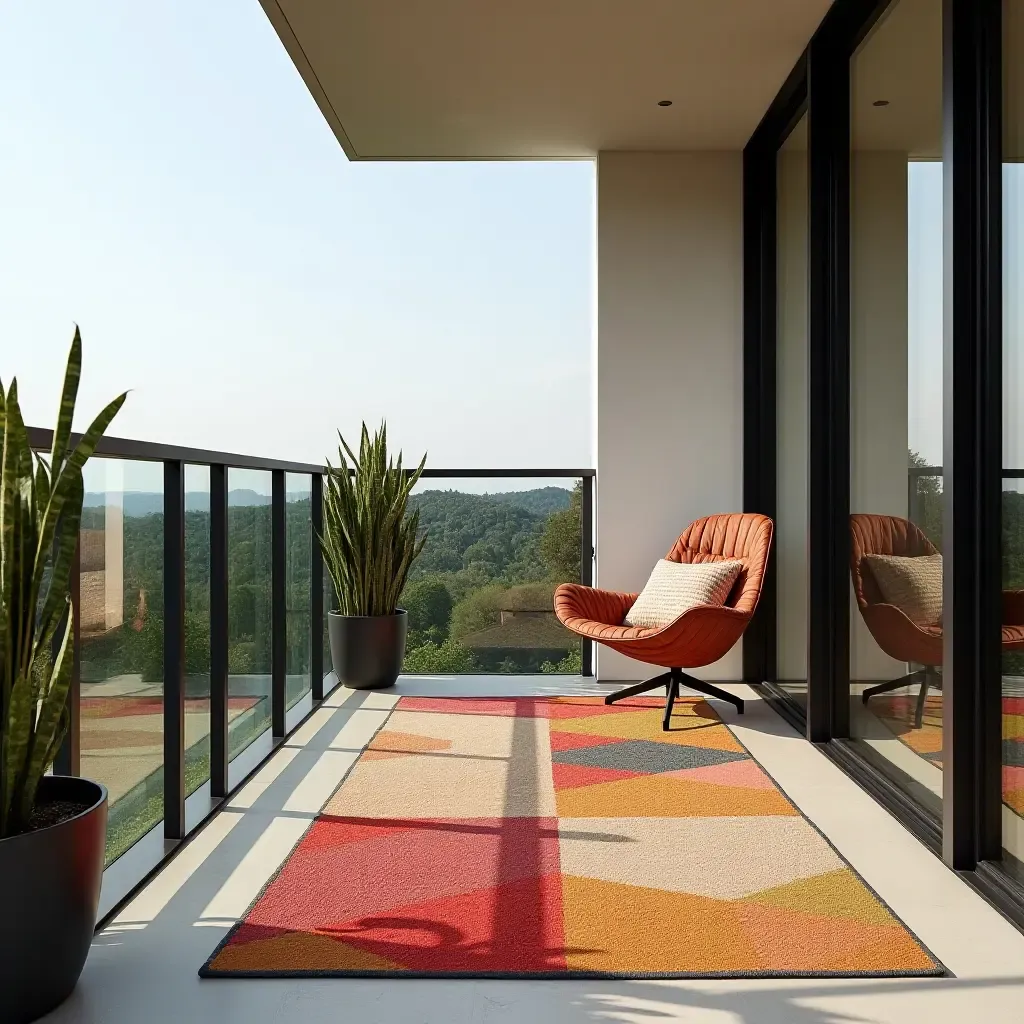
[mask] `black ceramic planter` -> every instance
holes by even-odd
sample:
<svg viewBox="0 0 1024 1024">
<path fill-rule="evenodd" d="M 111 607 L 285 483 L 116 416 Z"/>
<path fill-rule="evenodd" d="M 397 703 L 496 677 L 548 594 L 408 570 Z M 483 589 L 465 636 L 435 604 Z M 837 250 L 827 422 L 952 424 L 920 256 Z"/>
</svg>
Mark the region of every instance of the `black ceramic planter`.
<svg viewBox="0 0 1024 1024">
<path fill-rule="evenodd" d="M 63 1002 L 74 988 L 85 962 L 95 929 L 103 867 L 107 816 L 107 791 L 102 785 L 80 777 L 45 776 L 40 784 L 37 800 L 67 800 L 89 805 L 87 809 L 66 821 L 28 833 L 0 840 L 0 948 L 0 1003 L 4 1024 L 26 1024 L 39 1018 Z"/>
<path fill-rule="evenodd" d="M 393 686 L 400 674 L 405 651 L 408 618 L 406 610 L 398 609 L 394 615 L 382 616 L 346 616 L 330 611 L 328 618 L 329 639 L 334 670 L 341 684 L 354 689 L 373 689 Z"/>
</svg>

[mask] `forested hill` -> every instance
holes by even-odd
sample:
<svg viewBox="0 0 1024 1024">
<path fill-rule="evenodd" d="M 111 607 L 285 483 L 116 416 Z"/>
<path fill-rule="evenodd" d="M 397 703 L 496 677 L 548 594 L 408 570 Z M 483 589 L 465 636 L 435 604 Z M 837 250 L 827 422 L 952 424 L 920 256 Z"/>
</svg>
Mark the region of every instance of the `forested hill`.
<svg viewBox="0 0 1024 1024">
<path fill-rule="evenodd" d="M 427 491 L 413 498 L 414 502 L 428 494 L 452 494 L 467 498 L 482 497 L 494 502 L 517 507 L 542 518 L 552 513 L 569 508 L 570 491 L 560 487 L 549 486 L 523 491 L 517 491 L 480 495 L 464 494 L 459 492 Z M 120 498 L 125 513 L 129 517 L 163 513 L 163 494 L 159 492 L 125 491 Z M 249 489 L 231 489 L 227 500 L 231 507 L 270 505 L 270 494 L 261 494 Z M 185 498 L 186 510 L 205 511 L 209 510 L 209 492 L 188 491 Z M 84 497 L 83 507 L 103 507 L 110 498 L 106 492 L 87 492 Z M 296 501 L 306 494 L 289 493 L 288 501 Z"/>
<path fill-rule="evenodd" d="M 519 507 L 542 517 L 567 509 L 570 503 L 570 490 L 553 485 L 529 490 L 498 493 L 485 495 L 493 500 Z"/>
<path fill-rule="evenodd" d="M 410 497 L 410 508 L 420 510 L 420 525 L 427 530 L 427 542 L 410 575 L 410 583 L 442 573 L 456 601 L 474 588 L 496 580 L 508 585 L 546 579 L 552 568 L 541 555 L 541 538 L 555 515 L 569 510 L 571 491 L 562 488 L 545 487 L 534 490 L 481 495 L 452 490 L 428 490 Z M 241 552 L 254 530 L 269 538 L 269 498 L 250 491 L 232 490 L 229 494 L 231 550 Z M 128 492 L 121 499 L 127 520 L 139 523 L 152 517 L 162 522 L 163 496 L 154 492 Z M 132 527 L 131 546 L 139 546 L 132 556 L 159 566 L 159 532 Z M 190 528 L 202 529 L 209 506 L 208 493 L 191 492 L 185 496 Z M 83 526 L 102 529 L 103 519 L 97 517 L 109 496 L 96 492 L 87 494 Z M 297 502 L 290 494 L 289 514 L 308 515 Z M 296 569 L 298 575 L 308 579 L 305 569 Z"/>
<path fill-rule="evenodd" d="M 126 491 L 121 493 L 121 503 L 125 516 L 136 517 L 163 513 L 164 499 L 162 492 Z M 229 490 L 228 503 L 230 507 L 270 506 L 271 500 L 270 494 L 261 494 L 250 489 L 241 488 Z M 209 491 L 187 491 L 185 497 L 185 506 L 187 511 L 208 511 L 210 499 Z M 110 500 L 110 495 L 106 492 L 87 492 L 84 497 L 83 508 L 104 507 Z M 288 502 L 294 502 L 308 496 L 308 491 L 303 493 L 288 493 Z"/>
<path fill-rule="evenodd" d="M 512 570 L 514 576 L 524 578 L 534 576 L 540 565 L 538 545 L 548 513 L 569 506 L 569 491 L 557 488 L 543 488 L 538 490 L 497 495 L 474 494 L 457 491 L 427 491 L 411 496 L 410 507 L 419 510 L 421 526 L 427 529 L 428 541 L 420 558 L 414 566 L 411 580 L 441 572 L 454 572 L 477 564 L 490 578 L 500 576 Z"/>
</svg>

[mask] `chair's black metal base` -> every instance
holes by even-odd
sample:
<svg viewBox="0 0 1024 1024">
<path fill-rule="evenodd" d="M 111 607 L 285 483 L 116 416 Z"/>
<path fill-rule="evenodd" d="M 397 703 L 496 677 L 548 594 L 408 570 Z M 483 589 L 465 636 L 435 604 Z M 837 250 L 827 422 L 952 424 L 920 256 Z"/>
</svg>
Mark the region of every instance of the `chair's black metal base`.
<svg viewBox="0 0 1024 1024">
<path fill-rule="evenodd" d="M 915 728 L 921 728 L 923 723 L 923 713 L 929 688 L 941 689 L 941 676 L 933 666 L 926 666 L 897 679 L 882 683 L 866 688 L 862 693 L 862 702 L 867 706 L 869 699 L 873 696 L 909 686 L 919 682 L 920 686 L 915 712 Z"/>
<path fill-rule="evenodd" d="M 706 695 L 715 697 L 734 705 L 740 714 L 744 714 L 744 700 L 720 688 L 684 673 L 681 668 L 673 668 L 668 671 L 639 683 L 631 685 L 606 696 L 605 703 L 611 705 L 617 701 L 656 689 L 662 686 L 666 686 L 667 698 L 663 722 L 663 730 L 668 731 L 674 702 L 679 696 L 680 684 Z"/>
</svg>

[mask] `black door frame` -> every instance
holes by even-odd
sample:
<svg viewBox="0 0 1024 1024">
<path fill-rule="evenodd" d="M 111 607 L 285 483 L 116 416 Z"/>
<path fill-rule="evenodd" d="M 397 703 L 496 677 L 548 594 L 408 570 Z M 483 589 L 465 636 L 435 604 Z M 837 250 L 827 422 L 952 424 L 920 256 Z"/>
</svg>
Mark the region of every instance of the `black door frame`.
<svg viewBox="0 0 1024 1024">
<path fill-rule="evenodd" d="M 920 807 L 860 755 L 849 739 L 850 285 L 850 58 L 893 0 L 836 0 L 744 150 L 744 399 L 744 507 L 774 517 L 777 510 L 776 404 L 777 290 L 776 154 L 805 109 L 808 114 L 808 437 L 808 691 L 806 712 L 776 685 L 777 580 L 772 567 L 761 608 L 744 641 L 744 680 L 757 685 L 774 706 L 954 869 L 1024 928 L 1024 890 L 1001 871 L 1000 539 L 1002 395 L 1001 0 L 943 0 L 943 154 L 945 246 L 944 421 L 944 689 L 943 818 Z"/>
<path fill-rule="evenodd" d="M 776 414 L 777 264 L 777 152 L 807 110 L 806 54 L 800 58 L 743 151 L 744 312 L 744 509 L 777 518 L 777 418 Z M 777 583 L 774 557 L 769 562 L 757 612 L 746 630 L 742 649 L 744 681 L 756 683 L 776 678 Z M 780 690 L 775 697 L 785 714 L 788 697 Z"/>
</svg>

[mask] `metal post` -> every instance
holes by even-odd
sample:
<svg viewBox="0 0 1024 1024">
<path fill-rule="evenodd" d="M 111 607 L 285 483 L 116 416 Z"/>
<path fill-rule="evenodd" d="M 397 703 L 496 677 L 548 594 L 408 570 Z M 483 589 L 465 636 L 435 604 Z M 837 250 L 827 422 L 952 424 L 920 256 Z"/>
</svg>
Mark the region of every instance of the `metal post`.
<svg viewBox="0 0 1024 1024">
<path fill-rule="evenodd" d="M 164 461 L 164 549 L 163 568 L 164 624 L 163 667 L 164 761 L 164 834 L 166 839 L 182 839 L 185 833 L 184 719 L 185 715 L 184 657 L 185 553 L 184 530 L 184 509 L 185 495 L 183 462 L 176 460 Z"/>
<path fill-rule="evenodd" d="M 744 389 L 743 510 L 775 518 L 777 505 L 776 354 L 777 261 L 776 182 L 777 138 L 764 142 L 751 140 L 743 154 L 744 192 Z M 775 679 L 775 650 L 777 606 L 774 557 L 769 562 L 758 608 L 744 635 L 742 645 L 743 680 L 750 684 Z"/>
<path fill-rule="evenodd" d="M 70 593 L 73 628 L 71 656 L 73 660 L 71 681 L 67 698 L 69 718 L 68 730 L 55 759 L 53 769 L 55 774 L 80 776 L 81 700 L 80 588 L 80 544 L 77 544 L 70 569 L 68 584 Z M 55 635 L 53 651 L 55 657 L 67 626 L 67 614 Z"/>
<path fill-rule="evenodd" d="M 808 693 L 807 738 L 818 743 L 849 735 L 849 611 L 850 411 L 850 119 L 849 40 L 820 30 L 811 43 L 808 56 L 809 236 L 809 298 L 808 625 Z"/>
<path fill-rule="evenodd" d="M 210 727 L 211 795 L 215 798 L 227 797 L 228 789 L 229 738 L 228 701 L 228 503 L 227 470 L 223 464 L 210 464 Z"/>
<path fill-rule="evenodd" d="M 323 647 L 324 615 L 323 561 L 318 540 L 322 531 L 323 515 L 322 499 L 323 477 L 315 473 L 311 478 L 311 504 L 310 527 L 311 533 L 310 598 L 310 665 L 312 697 L 315 704 L 324 699 Z"/>
<path fill-rule="evenodd" d="M 974 869 L 979 860 L 999 858 L 1002 846 L 1000 652 L 1001 606 L 1001 445 L 1002 441 L 1001 320 L 1002 289 L 1001 186 L 1001 0 L 945 0 L 943 12 L 944 66 L 944 153 L 943 160 L 945 244 L 943 526 L 943 860 L 954 870 Z"/>
<path fill-rule="evenodd" d="M 581 584 L 592 587 L 594 579 L 594 563 L 595 555 L 594 532 L 594 476 L 588 475 L 581 478 Z M 593 657 L 594 643 L 589 639 L 582 639 L 581 644 L 581 675 L 589 678 L 594 675 Z"/>
<path fill-rule="evenodd" d="M 275 740 L 285 736 L 286 701 L 287 639 L 287 620 L 286 589 L 287 555 L 286 480 L 284 470 L 274 470 L 272 474 L 272 491 L 271 512 L 272 534 L 271 624 L 272 634 L 272 683 L 271 700 L 272 734 Z"/>
</svg>

